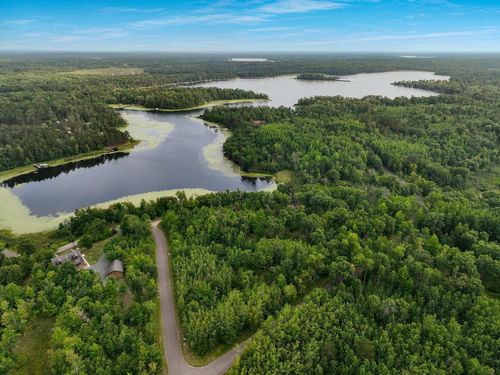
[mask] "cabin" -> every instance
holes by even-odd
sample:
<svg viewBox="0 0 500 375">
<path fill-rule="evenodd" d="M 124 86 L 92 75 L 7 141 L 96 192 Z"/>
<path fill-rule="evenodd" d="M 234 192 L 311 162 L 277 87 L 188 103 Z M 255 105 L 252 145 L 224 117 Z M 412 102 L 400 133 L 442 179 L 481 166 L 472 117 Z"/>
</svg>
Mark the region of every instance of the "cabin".
<svg viewBox="0 0 500 375">
<path fill-rule="evenodd" d="M 266 121 L 262 120 L 254 120 L 253 122 L 255 126 L 261 126 L 266 124 Z"/>
<path fill-rule="evenodd" d="M 112 278 L 119 279 L 123 277 L 124 269 L 123 263 L 121 260 L 115 259 L 117 260 L 114 260 L 109 264 L 107 273 L 106 277 L 108 278 Z"/>
<path fill-rule="evenodd" d="M 38 164 L 33 164 L 34 167 L 38 169 L 44 169 L 48 168 L 48 164 L 46 163 L 36 163 Z"/>
<path fill-rule="evenodd" d="M 87 268 L 88 264 L 80 250 L 74 250 L 64 255 L 56 255 L 51 261 L 54 266 L 59 266 L 63 264 L 64 263 L 71 262 L 79 269 Z"/>
<path fill-rule="evenodd" d="M 1 251 L 1 252 L 5 258 L 16 258 L 20 256 L 21 255 L 8 249 L 5 249 Z"/>
<path fill-rule="evenodd" d="M 117 152 L 119 150 L 117 146 L 112 146 L 108 147 L 108 152 Z"/>
</svg>

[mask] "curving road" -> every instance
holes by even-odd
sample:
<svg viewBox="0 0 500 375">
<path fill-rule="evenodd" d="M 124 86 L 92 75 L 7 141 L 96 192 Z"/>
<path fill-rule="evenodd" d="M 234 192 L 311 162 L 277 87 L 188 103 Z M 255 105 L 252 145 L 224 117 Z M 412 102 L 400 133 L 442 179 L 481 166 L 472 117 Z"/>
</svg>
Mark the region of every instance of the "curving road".
<svg viewBox="0 0 500 375">
<path fill-rule="evenodd" d="M 189 365 L 185 360 L 182 353 L 180 333 L 178 328 L 172 284 L 171 279 L 169 263 L 169 249 L 164 234 L 158 227 L 159 221 L 152 222 L 152 231 L 156 245 L 156 258 L 158 273 L 158 283 L 160 298 L 161 320 L 161 326 L 163 337 L 164 353 L 167 363 L 168 375 L 218 375 L 222 374 L 230 368 L 233 362 L 241 351 L 241 346 L 238 345 L 215 360 L 207 365 L 202 367 L 194 367 Z"/>
</svg>

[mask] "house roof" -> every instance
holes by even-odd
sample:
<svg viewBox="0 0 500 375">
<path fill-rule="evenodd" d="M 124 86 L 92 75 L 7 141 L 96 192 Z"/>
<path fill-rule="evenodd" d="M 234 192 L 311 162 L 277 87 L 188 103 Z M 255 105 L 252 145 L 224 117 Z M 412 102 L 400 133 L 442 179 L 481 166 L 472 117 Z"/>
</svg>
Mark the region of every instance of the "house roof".
<svg viewBox="0 0 500 375">
<path fill-rule="evenodd" d="M 77 266 L 79 266 L 85 263 L 84 259 L 81 252 L 79 250 L 75 250 L 67 254 L 65 254 L 61 256 L 57 255 L 51 260 L 52 264 L 53 264 L 57 266 L 63 263 L 67 262 L 71 262 Z"/>
<path fill-rule="evenodd" d="M 115 259 L 117 260 L 113 260 L 109 265 L 108 270 L 108 274 L 114 272 L 119 272 L 123 273 L 124 272 L 124 268 L 123 263 L 121 260 Z"/>
<path fill-rule="evenodd" d="M 8 249 L 4 249 L 2 252 L 3 255 L 7 258 L 16 258 L 20 256 L 21 255 Z"/>
</svg>

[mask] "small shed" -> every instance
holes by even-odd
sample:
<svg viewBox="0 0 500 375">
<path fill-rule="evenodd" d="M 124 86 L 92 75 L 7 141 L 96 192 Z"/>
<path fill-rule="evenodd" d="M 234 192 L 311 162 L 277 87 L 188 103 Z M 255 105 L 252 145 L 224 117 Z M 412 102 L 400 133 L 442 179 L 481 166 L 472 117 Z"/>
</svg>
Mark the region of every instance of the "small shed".
<svg viewBox="0 0 500 375">
<path fill-rule="evenodd" d="M 107 277 L 109 278 L 113 278 L 118 279 L 123 277 L 124 269 L 123 262 L 120 260 L 116 259 L 111 262 L 108 267 Z"/>
</svg>

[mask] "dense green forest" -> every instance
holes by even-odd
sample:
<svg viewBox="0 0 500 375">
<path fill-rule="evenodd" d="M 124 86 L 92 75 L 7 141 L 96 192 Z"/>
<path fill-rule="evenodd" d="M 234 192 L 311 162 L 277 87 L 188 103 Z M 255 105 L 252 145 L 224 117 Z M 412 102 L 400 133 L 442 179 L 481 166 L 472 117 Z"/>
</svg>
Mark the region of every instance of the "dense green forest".
<svg viewBox="0 0 500 375">
<path fill-rule="evenodd" d="M 177 109 L 197 106 L 215 100 L 267 98 L 266 96 L 242 90 L 224 90 L 209 88 L 174 88 L 167 85 L 159 85 L 152 80 L 136 81 L 136 76 L 104 76 L 100 77 L 74 76 L 44 72 L 37 76 L 31 72 L 0 75 L 0 171 L 43 161 L 82 154 L 131 141 L 127 132 L 119 129 L 127 123 L 107 104 L 138 104 L 154 108 Z"/>
<path fill-rule="evenodd" d="M 337 76 L 333 76 L 327 75 L 320 73 L 304 73 L 297 75 L 296 79 L 303 80 L 309 80 L 316 81 L 314 80 L 325 81 L 338 81 L 340 78 Z"/>
<path fill-rule="evenodd" d="M 207 67 L 194 61 L 171 74 L 173 67 L 142 58 L 121 56 L 112 61 L 114 66 L 122 59 L 144 68 L 145 75 L 85 78 L 90 91 L 102 84 L 100 99 L 105 102 L 118 93 L 143 92 L 140 78 L 149 83 L 150 75 L 177 74 L 185 80 L 209 79 L 204 73 L 248 76 L 286 72 L 295 60 L 295 71 L 342 74 L 365 67 L 367 71 L 401 68 L 430 68 L 453 77 L 449 82 L 402 82 L 397 84 L 439 91 L 441 96 L 406 99 L 321 97 L 302 99 L 295 108 L 243 107 L 217 107 L 204 113 L 203 118 L 227 126 L 233 134 L 224 145 L 225 153 L 245 169 L 269 172 L 289 170 L 294 178 L 271 193 L 224 192 L 189 199 L 183 194 L 135 206 L 121 202 L 106 209 L 81 209 L 53 235 L 59 241 L 82 239 L 86 246 L 109 236 L 119 224 L 120 232 L 107 240 L 103 249 L 109 258 L 125 260 L 125 279 L 102 284 L 96 275 L 67 266 L 56 268 L 49 264 L 55 245 L 35 241 L 45 235 L 9 239 L 9 246 L 23 255 L 18 258 L 0 258 L 0 374 L 16 364 L 16 341 L 30 318 L 41 316 L 56 318 L 50 342 L 49 366 L 53 374 L 72 373 L 77 362 L 82 373 L 160 373 L 162 366 L 158 338 L 154 249 L 149 233 L 149 219 L 159 217 L 170 244 L 177 309 L 186 343 L 195 354 L 202 355 L 256 333 L 230 372 L 236 374 L 496 374 L 500 369 L 500 185 L 500 72 L 493 70 L 500 62 L 486 57 L 455 59 L 370 59 L 284 58 L 280 63 L 238 64 L 201 56 Z M 79 57 L 69 55 L 52 63 L 57 69 L 70 71 Z M 103 55 L 101 61 L 87 60 L 81 67 L 104 68 L 111 58 Z M 29 71 L 38 62 L 22 58 L 16 70 Z M 61 88 L 69 87 L 75 78 L 61 78 Z"/>
<path fill-rule="evenodd" d="M 154 88 L 147 88 L 123 89 L 114 91 L 111 97 L 107 99 L 109 103 L 132 104 L 141 105 L 148 108 L 176 109 L 191 108 L 202 105 L 208 102 L 217 101 L 239 99 L 268 99 L 267 95 L 262 94 L 258 94 L 252 91 L 248 91 L 237 89 L 203 88 L 173 88 L 169 89 L 152 87 Z"/>
</svg>

